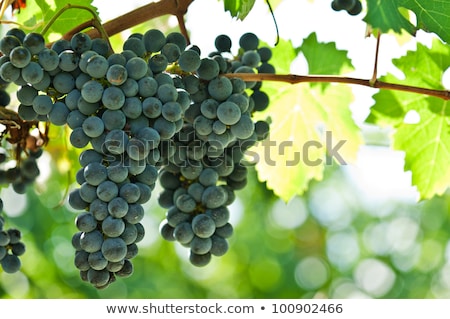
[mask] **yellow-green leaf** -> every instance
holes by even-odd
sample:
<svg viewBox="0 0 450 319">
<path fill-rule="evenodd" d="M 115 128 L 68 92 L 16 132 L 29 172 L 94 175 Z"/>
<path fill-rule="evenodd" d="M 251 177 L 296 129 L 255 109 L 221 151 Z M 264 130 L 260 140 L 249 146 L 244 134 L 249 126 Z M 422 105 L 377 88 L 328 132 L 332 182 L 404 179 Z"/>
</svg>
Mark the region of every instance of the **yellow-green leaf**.
<svg viewBox="0 0 450 319">
<path fill-rule="evenodd" d="M 262 116 L 270 117 L 271 123 L 269 138 L 251 150 L 258 154 L 259 160 L 256 166 L 260 180 L 266 182 L 268 188 L 273 190 L 276 195 L 287 201 L 297 194 L 301 195 L 306 191 L 311 180 L 321 180 L 325 165 L 330 165 L 335 161 L 341 164 L 345 164 L 354 160 L 362 140 L 359 129 L 354 123 L 348 106 L 352 100 L 352 94 L 350 88 L 345 85 L 329 85 L 324 90 L 305 84 L 286 86 L 278 86 L 279 95 L 271 96 L 272 101 L 270 107 Z"/>
</svg>

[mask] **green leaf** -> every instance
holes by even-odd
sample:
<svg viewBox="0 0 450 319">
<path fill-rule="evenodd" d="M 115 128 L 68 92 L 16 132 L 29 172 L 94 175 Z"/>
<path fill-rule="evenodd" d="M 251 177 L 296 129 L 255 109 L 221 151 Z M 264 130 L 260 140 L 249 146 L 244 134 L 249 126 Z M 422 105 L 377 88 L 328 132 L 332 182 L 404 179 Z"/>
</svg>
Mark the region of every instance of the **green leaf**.
<svg viewBox="0 0 450 319">
<path fill-rule="evenodd" d="M 374 28 L 379 28 L 383 33 L 392 30 L 398 33 L 403 29 L 409 33 L 414 35 L 417 30 L 421 29 L 427 32 L 434 32 L 443 40 L 448 43 L 450 42 L 450 2 L 446 0 L 392 0 L 388 1 L 378 0 L 367 0 L 367 14 L 363 19 Z M 417 26 L 415 26 L 406 18 L 401 13 L 400 8 L 405 8 L 413 11 L 417 19 Z"/>
<path fill-rule="evenodd" d="M 437 98 L 427 98 L 428 108 L 423 108 L 418 111 L 421 121 L 417 124 L 404 124 L 399 126 L 393 137 L 394 141 L 394 149 L 405 151 L 405 170 L 412 172 L 412 184 L 416 186 L 422 199 L 429 199 L 436 195 L 442 195 L 450 185 L 450 131 L 449 127 L 450 115 L 450 103 Z M 431 111 L 436 108 L 436 112 Z"/>
<path fill-rule="evenodd" d="M 360 131 L 354 122 L 349 107 L 353 97 L 350 87 L 346 85 L 333 85 L 319 86 L 305 83 L 296 85 L 290 85 L 270 82 L 263 84 L 262 88 L 271 98 L 270 108 L 259 114 L 254 113 L 255 119 L 269 119 L 270 125 L 270 137 L 251 150 L 253 156 L 257 161 L 256 167 L 259 179 L 266 182 L 268 188 L 273 190 L 276 195 L 287 201 L 297 194 L 301 195 L 307 190 L 309 182 L 314 179 L 318 181 L 322 178 L 324 167 L 333 163 L 333 159 L 339 163 L 353 162 L 362 142 Z M 304 42 L 301 49 L 312 68 L 318 75 L 322 72 L 339 72 L 343 70 L 352 68 L 351 62 L 346 56 L 345 52 L 337 50 L 333 43 L 318 43 L 315 34 L 311 34 Z M 272 49 L 273 55 L 270 61 L 277 69 L 277 73 L 289 73 L 291 61 L 295 58 L 300 49 L 295 49 L 290 41 L 280 40 L 279 44 Z M 322 55 L 328 57 L 323 60 Z M 320 50 L 326 51 L 321 54 Z"/>
<path fill-rule="evenodd" d="M 289 40 L 280 39 L 276 46 L 272 48 L 272 56 L 269 63 L 276 67 L 276 73 L 281 74 L 287 74 L 291 72 L 290 68 L 291 66 L 291 62 L 297 57 L 297 53 L 291 41 Z"/>
<path fill-rule="evenodd" d="M 399 5 L 411 10 L 416 14 L 417 20 L 417 27 L 427 32 L 433 32 L 435 33 L 448 43 L 450 43 L 450 2 L 446 0 L 401 0 Z"/>
<path fill-rule="evenodd" d="M 450 132 L 449 128 L 450 118 L 450 107 L 448 101 L 426 95 L 397 91 L 390 91 L 384 90 L 374 95 L 375 104 L 371 107 L 371 112 L 366 121 L 374 124 L 391 126 L 396 130 L 393 136 L 393 148 L 405 152 L 405 170 L 412 171 L 412 182 L 417 188 L 422 199 L 430 198 L 443 193 L 450 184 Z M 443 72 L 450 67 L 450 47 L 435 39 L 431 48 L 418 43 L 416 51 L 410 51 L 404 56 L 393 61 L 395 66 L 404 73 L 406 80 L 401 81 L 390 74 L 382 79 L 387 82 L 400 83 L 435 89 L 444 89 L 442 82 Z M 416 118 L 413 122 L 409 118 L 413 113 Z"/>
<path fill-rule="evenodd" d="M 408 51 L 406 55 L 397 59 L 393 59 L 393 64 L 403 73 L 406 80 L 400 80 L 391 74 L 381 78 L 381 80 L 390 83 L 406 84 L 433 89 L 444 89 L 442 82 L 443 73 L 450 67 L 450 47 L 442 43 L 436 39 L 433 43 L 431 49 L 422 44 L 418 43 L 416 51 Z M 413 94 L 400 91 L 393 91 L 383 90 L 374 95 L 375 104 L 371 107 L 371 112 L 365 122 L 381 125 L 401 125 L 407 112 L 411 110 L 417 110 L 422 109 L 428 106 L 427 95 Z"/>
<path fill-rule="evenodd" d="M 61 0 L 47 1 L 41 0 L 37 0 L 34 2 L 27 3 L 27 8 L 17 15 L 18 21 L 26 26 L 36 28 L 32 31 L 40 32 L 58 12 L 67 5 L 67 1 Z M 48 37 L 50 33 L 58 36 L 62 35 L 84 22 L 93 19 L 93 15 L 88 10 L 77 8 L 69 8 L 63 12 L 51 26 L 46 35 Z M 94 11 L 98 15 L 97 8 L 92 5 L 92 0 L 74 0 L 69 3 L 75 6 L 80 6 L 88 8 Z"/>
<path fill-rule="evenodd" d="M 409 34 L 415 34 L 416 30 L 415 26 L 403 16 L 399 10 L 399 0 L 392 0 L 388 1 L 380 0 L 367 0 L 367 13 L 363 20 L 370 24 L 373 28 L 377 28 L 386 33 L 391 30 L 392 30 L 400 34 L 402 29 L 406 30 Z"/>
<path fill-rule="evenodd" d="M 338 50 L 334 42 L 326 43 L 318 42 L 317 37 L 315 32 L 312 32 L 305 40 L 304 38 L 302 45 L 297 50 L 297 52 L 302 52 L 307 60 L 309 70 L 309 74 L 325 75 L 340 74 L 353 71 L 355 69 L 347 55 L 348 51 L 344 50 Z"/>
<path fill-rule="evenodd" d="M 259 179 L 266 182 L 268 188 L 273 190 L 276 195 L 287 201 L 297 194 L 301 195 L 308 187 L 309 182 L 314 179 L 321 181 L 325 165 L 333 164 L 332 158 L 326 158 L 326 151 L 336 150 L 334 159 L 343 164 L 355 160 L 357 152 L 362 141 L 359 130 L 353 121 L 348 106 L 352 100 L 351 89 L 345 85 L 334 85 L 326 87 L 324 91 L 314 88 L 307 84 L 295 85 L 286 87 L 278 84 L 279 95 L 272 97 L 271 107 L 262 115 L 271 118 L 270 137 L 251 150 L 257 154 L 258 161 L 256 165 Z"/>
<path fill-rule="evenodd" d="M 246 17 L 253 7 L 255 0 L 223 0 L 224 2 L 224 7 L 225 11 L 229 11 L 232 16 L 242 20 Z"/>
</svg>

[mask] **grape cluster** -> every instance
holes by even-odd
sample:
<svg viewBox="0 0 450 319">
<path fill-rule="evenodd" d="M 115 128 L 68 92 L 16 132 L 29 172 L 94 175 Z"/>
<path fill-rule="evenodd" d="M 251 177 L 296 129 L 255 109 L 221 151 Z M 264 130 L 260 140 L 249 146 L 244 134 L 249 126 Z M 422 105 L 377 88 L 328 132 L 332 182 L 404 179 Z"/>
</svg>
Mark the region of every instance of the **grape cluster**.
<svg viewBox="0 0 450 319">
<path fill-rule="evenodd" d="M 4 229 L 4 219 L 0 215 L 0 264 L 3 270 L 7 273 L 14 273 L 20 270 L 21 266 L 21 262 L 19 256 L 23 255 L 26 249 L 25 246 L 21 240 L 21 233 L 19 230 L 12 228 L 8 229 Z M 0 198 L 0 211 L 3 210 L 3 203 Z"/>
<path fill-rule="evenodd" d="M 19 162 L 18 160 L 15 165 L 6 167 L 3 164 L 0 168 L 0 184 L 11 184 L 12 188 L 16 193 L 21 194 L 25 194 L 27 187 L 33 183 L 39 175 L 40 171 L 37 163 L 37 159 L 42 155 L 43 151 L 42 149 L 39 149 L 35 151 L 28 151 L 27 157 L 21 158 Z M 8 157 L 4 149 L 0 153 L 0 165 L 5 163 L 9 164 Z"/>
<path fill-rule="evenodd" d="M 161 206 L 167 209 L 166 217 L 160 225 L 160 232 L 166 240 L 178 242 L 190 250 L 190 262 L 196 266 L 206 266 L 213 256 L 223 256 L 228 250 L 228 239 L 233 233 L 233 226 L 229 223 L 230 213 L 228 207 L 235 199 L 235 191 L 243 188 L 247 182 L 247 168 L 242 161 L 246 150 L 260 140 L 266 138 L 270 126 L 264 121 L 253 122 L 252 116 L 254 112 L 263 110 L 268 106 L 269 98 L 261 89 L 261 83 L 244 81 L 238 78 L 229 78 L 222 75 L 233 73 L 272 73 L 276 71 L 269 62 L 271 55 L 270 48 L 259 47 L 259 39 L 254 33 L 245 33 L 239 40 L 240 49 L 237 56 L 229 58 L 232 41 L 227 35 L 219 35 L 214 42 L 217 50 L 201 60 L 195 59 L 195 63 L 187 63 L 180 57 L 178 64 L 183 71 L 191 73 L 183 78 L 186 90 L 191 94 L 192 102 L 185 115 L 185 124 L 164 155 L 167 159 L 167 164 L 161 169 L 159 179 L 163 191 L 158 199 Z"/>
<path fill-rule="evenodd" d="M 361 13 L 362 9 L 362 5 L 360 1 L 361 0 L 333 0 L 331 4 L 332 9 L 336 11 L 339 11 L 344 10 L 348 12 L 348 14 L 353 15 L 357 15 Z"/>
<path fill-rule="evenodd" d="M 74 209 L 84 210 L 76 219 L 77 232 L 73 237 L 72 243 L 76 249 L 75 264 L 82 278 L 98 288 L 104 288 L 114 281 L 116 276 L 129 276 L 134 269 L 130 261 L 138 252 L 136 243 L 143 238 L 144 229 L 140 222 L 144 215 L 143 204 L 149 200 L 158 175 L 155 164 L 159 159 L 159 142 L 171 139 L 183 124 L 183 114 L 190 102 L 188 93 L 176 87 L 173 78 L 164 71 L 176 52 L 182 51 L 186 46 L 186 39 L 180 33 L 173 33 L 166 36 L 157 30 L 151 30 L 144 34 L 135 34 L 125 41 L 122 53 L 111 53 L 107 42 L 102 39 L 92 39 L 84 33 L 77 33 L 69 40 L 56 40 L 49 49 L 41 34 L 35 33 L 25 34 L 21 29 L 11 29 L 0 41 L 0 49 L 4 55 L 0 64 L 0 77 L 7 82 L 13 82 L 19 86 L 17 97 L 19 101 L 18 114 L 25 121 L 45 121 L 57 125 L 67 125 L 71 129 L 70 142 L 74 147 L 84 149 L 79 158 L 81 167 L 77 174 L 78 187 L 69 194 L 69 203 Z"/>
<path fill-rule="evenodd" d="M 261 83 L 228 76 L 234 73 L 274 73 L 275 69 L 269 62 L 272 53 L 268 47 L 260 47 L 258 37 L 252 33 L 245 33 L 239 40 L 240 49 L 237 56 L 231 55 L 231 39 L 224 34 L 216 38 L 216 51 L 203 58 L 199 47 L 189 45 L 181 33 L 173 32 L 166 35 L 155 29 L 130 35 L 124 42 L 122 53 L 113 53 L 105 39 L 91 39 L 86 33 L 77 33 L 69 40 L 61 39 L 48 46 L 39 33 L 25 33 L 19 29 L 11 29 L 0 41 L 0 78 L 6 83 L 17 84 L 18 114 L 23 121 L 43 121 L 58 126 L 66 125 L 71 129 L 69 140 L 73 146 L 82 150 L 79 157 L 80 167 L 76 175 L 77 187 L 70 192 L 68 200 L 71 207 L 81 211 L 74 220 L 78 230 L 72 237 L 72 244 L 76 250 L 74 262 L 82 279 L 97 288 L 105 288 L 119 277 L 127 277 L 133 273 L 132 259 L 139 253 L 137 243 L 143 239 L 145 231 L 141 222 L 144 216 L 143 205 L 150 199 L 158 179 L 164 190 L 157 199 L 163 208 L 167 208 L 167 214 L 159 229 L 164 239 L 176 240 L 191 249 L 190 261 L 197 266 L 207 265 L 212 256 L 222 256 L 228 249 L 227 239 L 233 234 L 233 228 L 229 221 L 229 206 L 235 199 L 235 191 L 243 188 L 247 181 L 247 168 L 243 162 L 245 151 L 268 134 L 269 126 L 265 121 L 253 121 L 252 114 L 268 107 L 269 97 L 261 89 Z"/>
</svg>

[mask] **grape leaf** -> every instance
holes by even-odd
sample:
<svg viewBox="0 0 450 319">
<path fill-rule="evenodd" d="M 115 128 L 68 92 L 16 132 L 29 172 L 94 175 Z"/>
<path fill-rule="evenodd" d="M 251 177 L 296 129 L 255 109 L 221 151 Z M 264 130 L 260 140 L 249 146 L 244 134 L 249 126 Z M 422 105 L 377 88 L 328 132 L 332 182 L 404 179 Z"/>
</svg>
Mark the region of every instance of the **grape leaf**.
<svg viewBox="0 0 450 319">
<path fill-rule="evenodd" d="M 357 152 L 362 141 L 359 129 L 354 123 L 348 106 L 352 100 L 351 89 L 345 85 L 331 85 L 322 90 L 307 84 L 303 84 L 286 87 L 279 84 L 278 95 L 271 97 L 271 107 L 263 115 L 271 118 L 270 136 L 251 150 L 257 154 L 256 167 L 259 179 L 266 182 L 268 188 L 273 190 L 275 194 L 287 202 L 297 194 L 301 195 L 308 188 L 308 184 L 312 179 L 321 180 L 325 165 L 332 165 L 333 159 L 344 165 L 354 160 Z M 333 156 L 326 158 L 326 152 L 330 152 Z"/>
<path fill-rule="evenodd" d="M 442 195 L 450 185 L 450 130 L 449 126 L 450 116 L 450 103 L 436 98 L 428 98 L 429 108 L 422 108 L 417 111 L 421 119 L 418 124 L 404 124 L 399 126 L 393 137 L 394 141 L 394 149 L 405 151 L 405 170 L 412 172 L 412 184 L 416 186 L 422 199 L 429 199 L 436 195 Z"/>
<path fill-rule="evenodd" d="M 269 62 L 276 67 L 276 73 L 283 74 L 287 74 L 291 72 L 290 68 L 291 66 L 291 62 L 296 58 L 297 54 L 297 50 L 293 46 L 292 42 L 289 40 L 280 39 L 277 44 L 275 48 L 272 48 L 273 55 Z M 271 47 L 265 43 L 264 43 L 261 45 Z"/>
<path fill-rule="evenodd" d="M 322 43 L 318 42 L 316 33 L 314 32 L 304 39 L 302 45 L 295 51 L 302 52 L 307 60 L 308 64 L 309 74 L 327 75 L 336 74 L 341 74 L 347 72 L 353 71 L 354 69 L 350 60 L 347 55 L 348 51 L 344 50 L 337 50 L 335 43 Z M 328 60 L 334 61 L 332 63 L 323 63 Z"/>
<path fill-rule="evenodd" d="M 229 11 L 232 16 L 242 20 L 246 17 L 253 7 L 255 0 L 223 0 L 224 2 L 224 7 L 225 11 Z"/>
<path fill-rule="evenodd" d="M 23 24 L 26 26 L 36 28 L 32 31 L 38 32 L 42 31 L 49 21 L 63 8 L 67 5 L 67 1 L 61 0 L 56 0 L 52 3 L 44 0 L 36 0 L 27 5 L 27 10 L 22 10 L 17 16 L 18 22 Z M 84 22 L 92 19 L 93 15 L 88 11 L 84 9 L 75 8 L 71 8 L 63 12 L 51 26 L 46 35 L 47 36 L 52 33 L 57 35 L 61 35 Z M 76 6 L 80 6 L 88 8 L 98 14 L 97 8 L 92 5 L 92 0 L 72 0 L 69 4 Z"/>
<path fill-rule="evenodd" d="M 374 95 L 375 104 L 371 107 L 371 112 L 366 121 L 374 124 L 391 126 L 396 130 L 393 136 L 393 148 L 405 152 L 405 170 L 412 171 L 412 182 L 417 188 L 420 193 L 421 199 L 426 199 L 443 193 L 450 185 L 450 132 L 449 128 L 450 118 L 450 106 L 448 101 L 425 95 L 396 91 L 381 91 Z M 418 43 L 416 51 L 410 51 L 403 57 L 393 60 L 394 65 L 403 72 L 408 84 L 435 89 L 443 89 L 442 78 L 445 70 L 450 67 L 450 47 L 435 39 L 431 48 Z M 381 80 L 394 83 L 403 82 L 389 74 Z M 412 113 L 416 114 L 416 119 L 413 124 L 407 117 Z"/>
<path fill-rule="evenodd" d="M 251 150 L 253 157 L 257 160 L 256 167 L 260 181 L 265 181 L 268 188 L 273 190 L 276 195 L 286 201 L 290 200 L 294 195 L 303 193 L 307 190 L 309 182 L 314 179 L 318 180 L 322 178 L 324 167 L 333 163 L 333 159 L 337 162 L 343 164 L 354 161 L 362 141 L 360 131 L 354 122 L 349 107 L 353 97 L 350 87 L 345 85 L 314 86 L 306 83 L 295 85 L 289 85 L 269 82 L 263 84 L 263 90 L 269 95 L 271 100 L 270 107 L 260 114 L 254 114 L 255 119 L 269 119 L 270 125 L 270 136 Z M 310 71 L 319 73 L 326 72 L 336 72 L 353 68 L 351 62 L 346 56 L 345 52 L 337 50 L 334 43 L 318 43 L 316 37 L 313 33 L 303 43 L 301 48 L 295 49 L 290 41 L 281 40 L 277 46 L 272 49 L 273 55 L 270 61 L 277 69 L 277 73 L 289 73 L 290 64 L 299 52 L 306 52 L 305 57 L 311 67 Z M 318 66 L 317 56 L 321 49 L 328 58 L 320 60 L 322 66 Z"/>
<path fill-rule="evenodd" d="M 367 0 L 367 13 L 363 20 L 370 24 L 373 28 L 377 28 L 386 33 L 390 30 L 400 33 L 402 29 L 406 30 L 409 34 L 415 34 L 416 30 L 415 26 L 403 16 L 399 10 L 399 0 L 392 0 L 388 1 L 378 0 Z"/>
<path fill-rule="evenodd" d="M 450 1 L 444 0 L 392 0 L 388 1 L 376 0 L 367 0 L 367 13 L 363 20 L 375 28 L 379 28 L 383 32 L 387 32 L 390 30 L 400 33 L 403 28 L 409 33 L 414 35 L 417 30 L 421 29 L 427 32 L 433 32 L 438 35 L 441 39 L 448 43 L 450 42 Z M 414 26 L 398 9 L 405 8 L 414 12 L 417 19 L 417 26 Z"/>
</svg>

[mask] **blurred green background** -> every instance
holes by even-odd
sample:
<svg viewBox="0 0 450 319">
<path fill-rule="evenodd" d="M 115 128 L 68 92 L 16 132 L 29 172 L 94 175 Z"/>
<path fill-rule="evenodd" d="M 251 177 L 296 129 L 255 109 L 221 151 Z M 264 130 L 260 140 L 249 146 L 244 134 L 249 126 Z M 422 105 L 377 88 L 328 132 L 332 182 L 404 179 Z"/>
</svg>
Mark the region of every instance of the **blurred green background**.
<svg viewBox="0 0 450 319">
<path fill-rule="evenodd" d="M 80 280 L 78 272 L 73 265 L 74 250 L 71 246 L 71 236 L 75 232 L 74 219 L 76 214 L 65 204 L 55 209 L 68 187 L 74 187 L 65 175 L 56 170 L 47 177 L 45 165 L 54 165 L 45 154 L 42 159 L 43 175 L 40 182 L 25 195 L 16 195 L 9 189 L 3 189 L 1 195 L 5 203 L 5 211 L 9 213 L 8 225 L 22 229 L 28 252 L 20 258 L 23 263 L 22 272 L 14 274 L 0 273 L 0 294 L 3 298 L 270 298 L 450 298 L 449 232 L 450 222 L 449 216 L 450 198 L 448 194 L 425 202 L 416 203 L 410 198 L 393 195 L 383 198 L 368 194 L 359 186 L 354 167 L 327 167 L 325 180 L 312 184 L 305 196 L 294 198 L 287 204 L 279 200 L 259 182 L 254 171 L 250 170 L 248 187 L 238 192 L 238 199 L 230 208 L 235 231 L 230 240 L 230 250 L 224 257 L 215 257 L 209 265 L 202 268 L 191 266 L 187 258 L 187 249 L 177 244 L 166 242 L 159 236 L 158 227 L 165 211 L 158 207 L 157 198 L 160 187 L 155 188 L 151 201 L 146 206 L 146 216 L 143 222 L 146 228 L 146 238 L 139 243 L 140 253 L 134 260 L 135 271 L 131 277 L 118 280 L 107 289 L 98 291 Z"/>
</svg>

